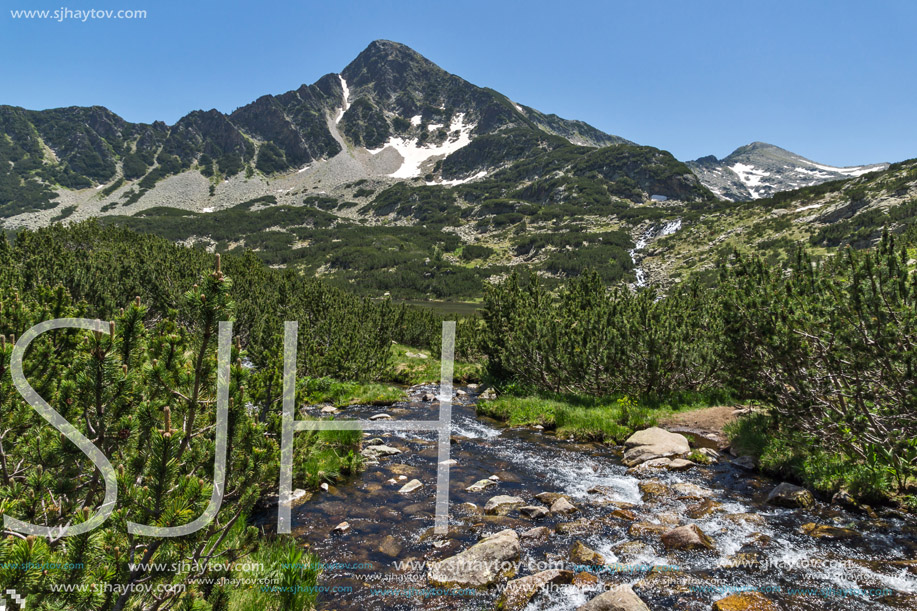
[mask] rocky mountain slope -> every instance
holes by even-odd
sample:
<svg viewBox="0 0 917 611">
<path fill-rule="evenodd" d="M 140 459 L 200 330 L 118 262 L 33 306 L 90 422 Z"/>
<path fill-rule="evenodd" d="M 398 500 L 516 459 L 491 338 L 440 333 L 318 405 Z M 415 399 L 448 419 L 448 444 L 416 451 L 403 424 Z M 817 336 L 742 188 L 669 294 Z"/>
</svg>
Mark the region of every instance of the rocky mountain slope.
<svg viewBox="0 0 917 611">
<path fill-rule="evenodd" d="M 704 185 L 719 197 L 733 201 L 743 201 L 770 197 L 776 193 L 836 180 L 854 177 L 886 168 L 889 164 L 879 164 L 851 167 L 835 167 L 817 163 L 773 145 L 761 142 L 755 142 L 737 149 L 721 160 L 711 155 L 687 163 Z"/>
</svg>

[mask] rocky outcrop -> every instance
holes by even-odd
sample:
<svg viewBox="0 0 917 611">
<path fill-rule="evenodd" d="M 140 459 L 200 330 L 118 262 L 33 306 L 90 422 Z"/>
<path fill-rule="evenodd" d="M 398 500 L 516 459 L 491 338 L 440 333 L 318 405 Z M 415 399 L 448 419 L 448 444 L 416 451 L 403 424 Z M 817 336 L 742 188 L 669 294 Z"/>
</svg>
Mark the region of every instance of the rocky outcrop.
<svg viewBox="0 0 917 611">
<path fill-rule="evenodd" d="M 482 588 L 494 583 L 501 578 L 510 577 L 515 573 L 515 561 L 520 557 L 521 549 L 518 535 L 514 530 L 506 529 L 486 538 L 461 553 L 432 564 L 429 569 L 428 578 L 431 583 L 444 586 Z"/>
</svg>

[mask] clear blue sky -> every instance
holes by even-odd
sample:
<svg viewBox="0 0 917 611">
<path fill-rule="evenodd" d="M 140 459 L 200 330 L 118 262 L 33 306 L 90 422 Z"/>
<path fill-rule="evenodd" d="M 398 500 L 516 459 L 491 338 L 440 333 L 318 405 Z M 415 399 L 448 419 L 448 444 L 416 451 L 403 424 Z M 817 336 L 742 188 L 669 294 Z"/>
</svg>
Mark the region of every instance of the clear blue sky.
<svg viewBox="0 0 917 611">
<path fill-rule="evenodd" d="M 564 117 L 582 119 L 610 133 L 669 150 L 682 160 L 713 153 L 721 158 L 740 145 L 757 140 L 771 142 L 826 164 L 849 165 L 917 157 L 917 3 L 907 0 L 876 1 L 617 1 L 409 0 L 251 2 L 196 0 L 6 0 L 0 19 L 0 103 L 38 109 L 69 105 L 104 105 L 131 121 L 175 121 L 190 110 L 216 108 L 226 113 L 267 93 L 281 93 L 340 70 L 373 39 L 384 38 L 406 43 L 433 61 L 477 85 L 495 88 L 517 101 Z M 61 9 L 147 9 L 148 19 L 75 22 L 13 20 L 8 9 Z"/>
</svg>

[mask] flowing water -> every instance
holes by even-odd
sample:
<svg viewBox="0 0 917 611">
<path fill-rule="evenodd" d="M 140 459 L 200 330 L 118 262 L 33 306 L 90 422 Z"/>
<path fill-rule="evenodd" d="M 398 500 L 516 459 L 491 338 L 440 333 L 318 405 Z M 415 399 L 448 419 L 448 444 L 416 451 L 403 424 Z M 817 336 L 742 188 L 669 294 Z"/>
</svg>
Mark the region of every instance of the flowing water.
<svg viewBox="0 0 917 611">
<path fill-rule="evenodd" d="M 837 611 L 917 609 L 917 566 L 909 562 L 917 558 L 917 521 L 886 509 L 872 518 L 820 502 L 813 510 L 781 509 L 766 505 L 763 498 L 779 482 L 735 468 L 728 460 L 678 473 L 656 470 L 649 476 L 633 477 L 620 462 L 620 448 L 561 440 L 549 433 L 509 427 L 474 414 L 474 393 L 457 397 L 453 409 L 453 426 L 449 536 L 433 535 L 437 450 L 435 434 L 410 432 L 374 435 L 403 453 L 384 458 L 350 481 L 317 493 L 310 501 L 294 509 L 294 534 L 328 565 L 321 578 L 320 608 L 337 610 L 492 609 L 499 595 L 495 587 L 483 592 L 439 595 L 429 591 L 422 563 L 443 559 L 470 547 L 484 536 L 510 527 L 520 533 L 539 525 L 556 532 L 544 540 L 523 538 L 519 576 L 566 565 L 571 546 L 578 540 L 604 556 L 606 568 L 594 570 L 603 584 L 630 584 L 653 611 L 665 609 L 710 610 L 712 602 L 736 590 L 757 589 L 785 610 L 831 609 Z M 513 512 L 506 516 L 483 516 L 479 509 L 495 495 L 521 496 L 529 505 L 540 505 L 534 496 L 541 492 L 565 493 L 580 511 L 568 516 L 550 516 L 536 523 Z M 673 525 L 696 524 L 716 542 L 716 552 L 665 552 L 658 533 L 641 535 L 629 532 L 634 522 Z M 411 400 L 385 409 L 358 406 L 346 409 L 343 417 L 367 418 L 382 411 L 402 420 L 436 420 L 439 404 L 420 402 L 420 395 L 437 389 L 429 386 L 411 389 Z M 544 611 L 573 610 L 600 591 L 571 586 L 563 590 L 538 594 L 526 609 Z M 811 522 L 853 528 L 862 536 L 844 541 L 817 540 L 799 531 L 802 525 Z M 708 497 L 721 504 L 717 511 L 695 520 L 686 516 L 686 509 Z M 670 489 L 657 499 L 643 497 L 639 483 L 654 477 Z M 468 485 L 493 476 L 499 478 L 498 484 L 480 493 L 466 492 Z M 399 494 L 399 487 L 417 477 L 424 486 L 412 494 Z M 257 523 L 270 532 L 277 515 L 266 511 Z M 611 517 L 612 510 L 629 507 L 637 520 Z M 343 534 L 330 534 L 334 527 L 346 519 L 351 529 Z"/>
</svg>

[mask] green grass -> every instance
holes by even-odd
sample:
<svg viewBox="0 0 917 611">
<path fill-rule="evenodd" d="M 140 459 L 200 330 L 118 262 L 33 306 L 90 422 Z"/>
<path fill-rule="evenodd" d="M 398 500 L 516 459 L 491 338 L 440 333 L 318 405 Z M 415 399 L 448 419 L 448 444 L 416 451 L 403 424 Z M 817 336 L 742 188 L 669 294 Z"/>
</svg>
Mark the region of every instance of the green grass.
<svg viewBox="0 0 917 611">
<path fill-rule="evenodd" d="M 277 592 L 261 591 L 261 585 L 236 587 L 230 588 L 228 610 L 233 611 L 249 611 L 253 609 L 261 611 L 306 611 L 314 608 L 318 595 L 316 586 L 322 570 L 322 564 L 319 557 L 306 551 L 294 540 L 287 538 L 277 538 L 268 542 L 263 542 L 252 556 L 240 560 L 238 565 L 252 570 L 234 570 L 232 577 L 242 583 L 254 583 L 258 579 L 270 586 L 277 586 Z"/>
<path fill-rule="evenodd" d="M 394 403 L 405 398 L 404 390 L 395 386 L 377 383 L 342 382 L 327 377 L 323 378 L 305 378 L 300 389 L 300 396 L 309 404 L 317 404 L 330 403 L 337 407 L 360 404 L 365 405 L 386 405 Z"/>
<path fill-rule="evenodd" d="M 387 381 L 408 385 L 439 383 L 441 374 L 441 363 L 439 359 L 432 356 L 429 350 L 416 349 L 402 344 L 393 344 L 392 349 L 393 354 L 392 365 Z M 454 365 L 454 374 L 453 379 L 456 384 L 465 384 L 475 382 L 480 382 L 484 374 L 484 364 L 476 362 L 470 362 L 455 360 Z M 418 356 L 422 354 L 425 358 Z"/>
<path fill-rule="evenodd" d="M 477 410 L 479 414 L 489 416 L 515 426 L 528 426 L 541 425 L 548 429 L 555 429 L 560 436 L 581 440 L 620 443 L 635 431 L 655 425 L 655 417 L 650 410 L 625 397 L 612 400 L 595 399 L 576 396 L 523 396 L 503 395 L 494 400 L 479 402 Z"/>
<path fill-rule="evenodd" d="M 818 441 L 796 431 L 784 429 L 766 412 L 755 412 L 726 425 L 725 432 L 737 454 L 750 455 L 756 458 L 763 472 L 798 482 L 809 488 L 829 497 L 842 488 L 861 501 L 870 503 L 890 501 L 893 484 L 889 475 L 880 468 L 874 468 L 855 457 L 849 456 L 839 448 L 826 449 L 819 447 Z"/>
</svg>

